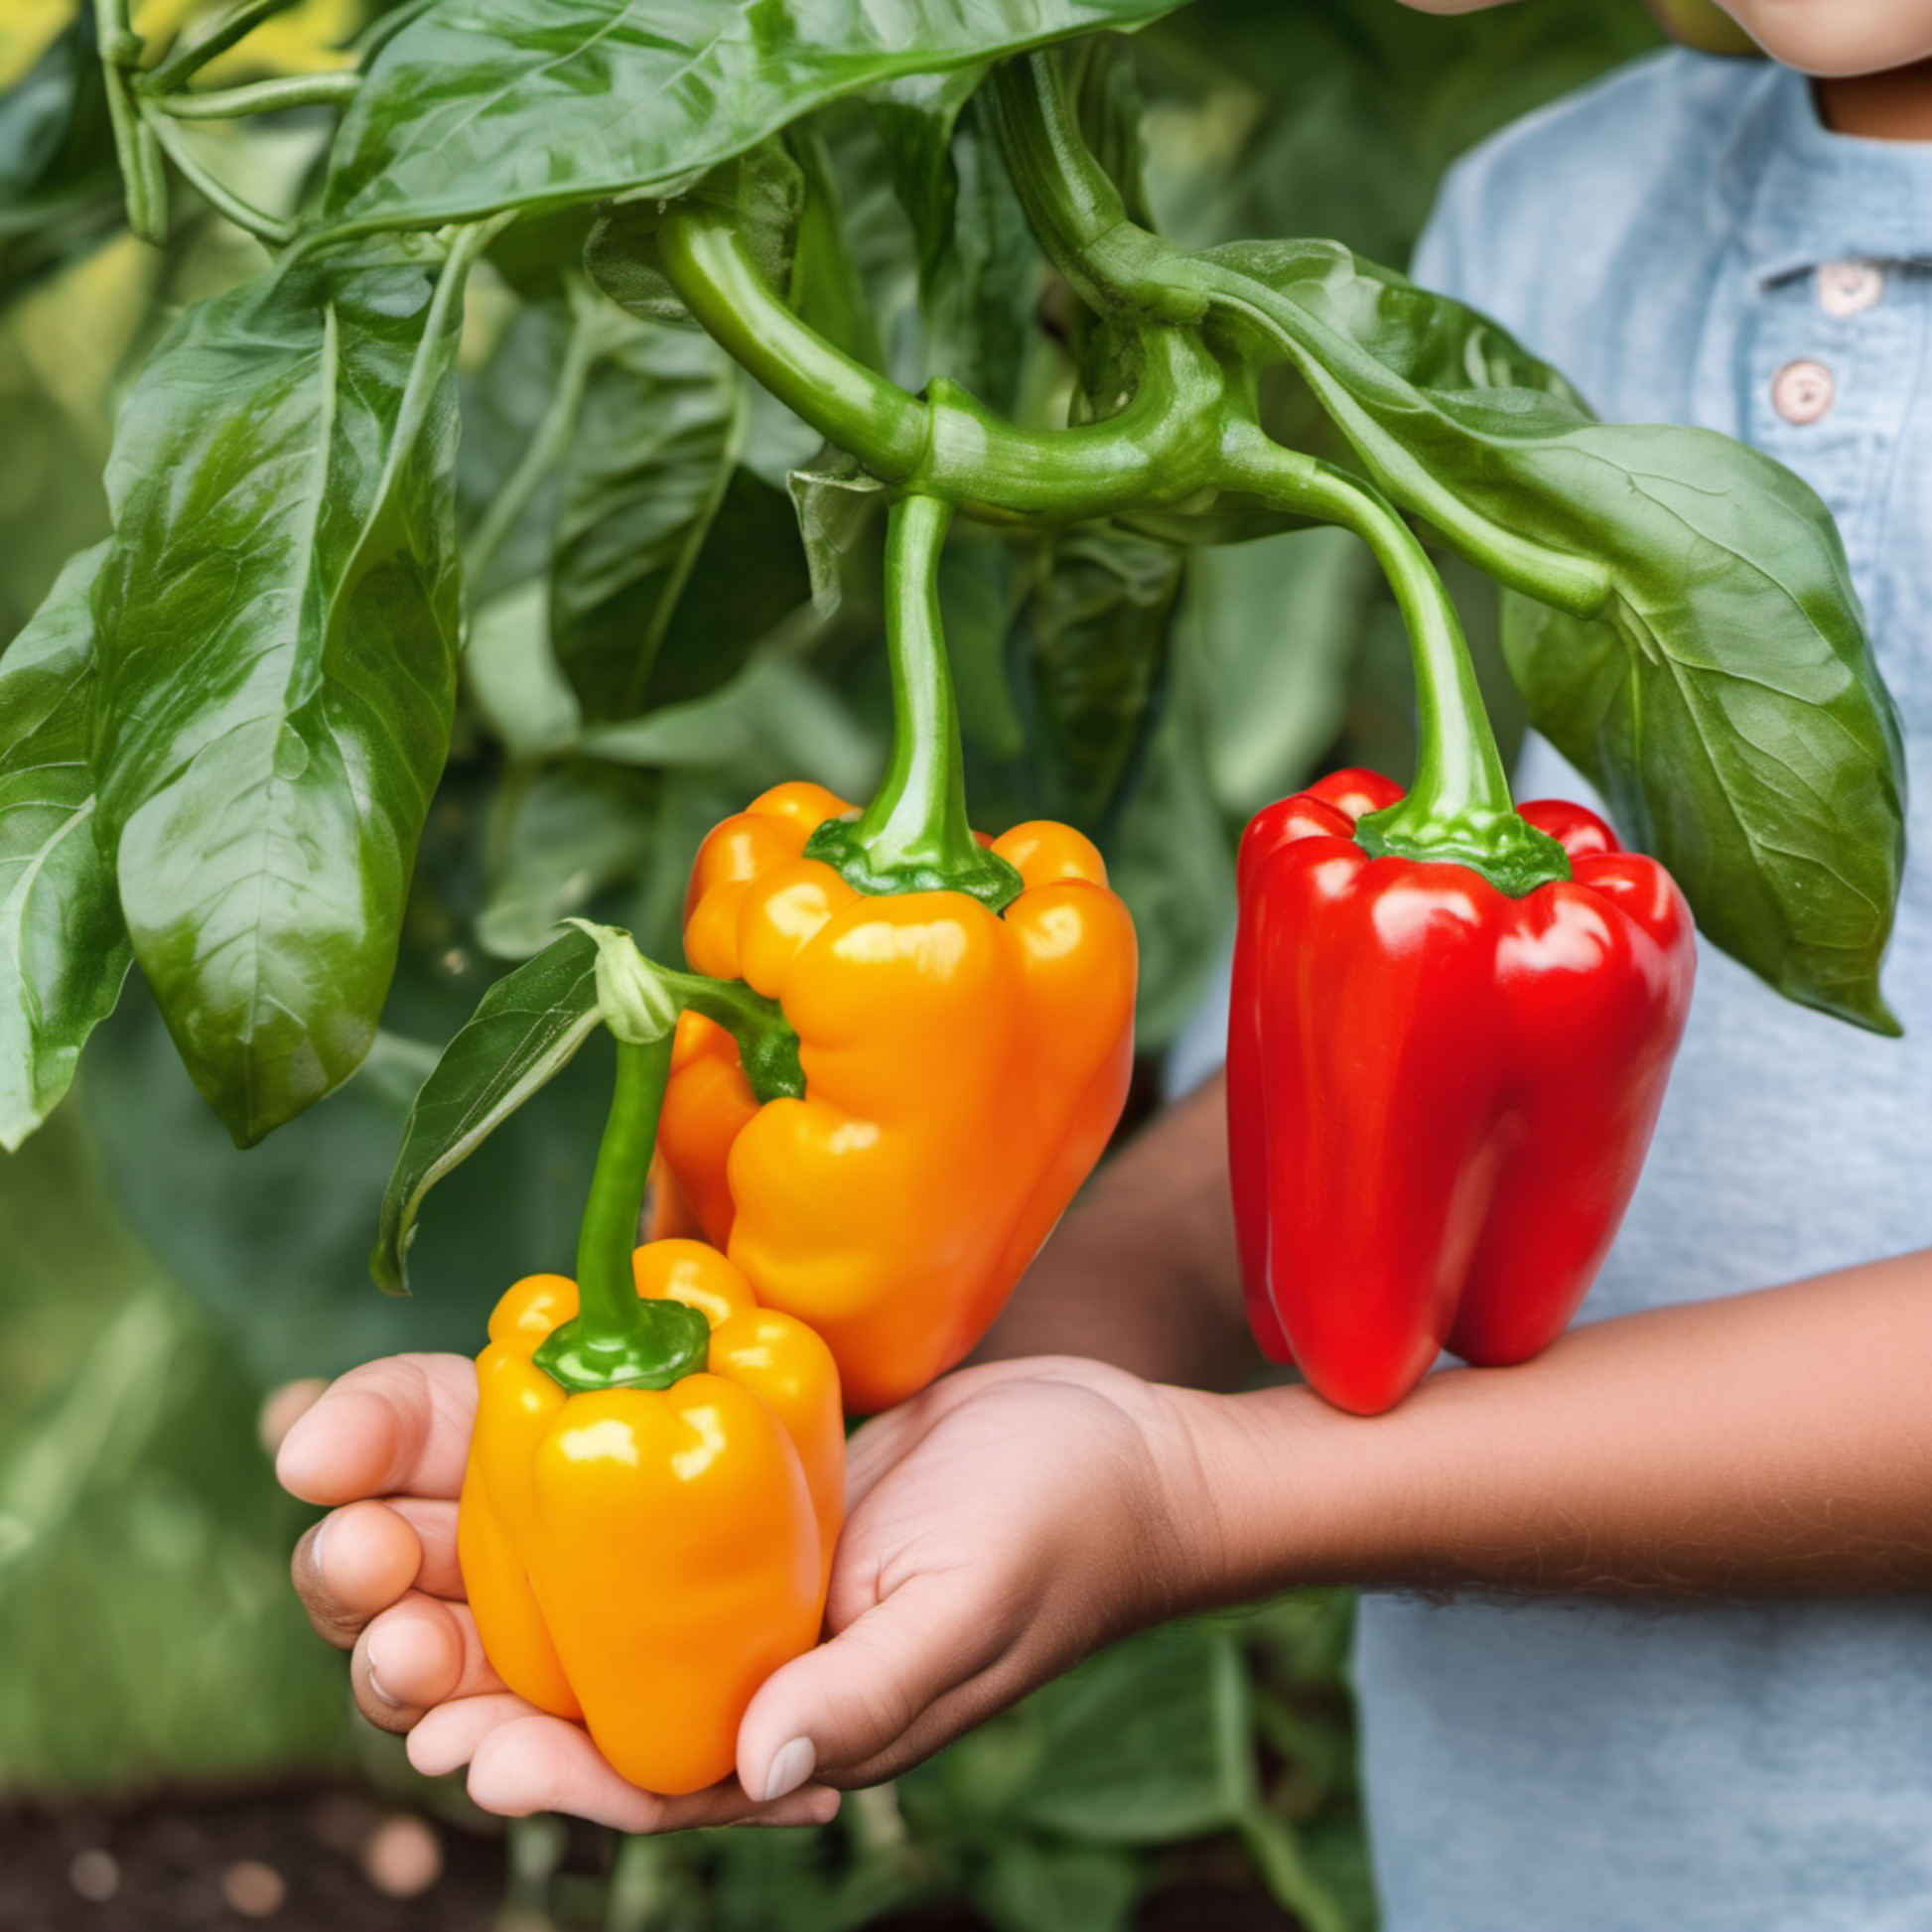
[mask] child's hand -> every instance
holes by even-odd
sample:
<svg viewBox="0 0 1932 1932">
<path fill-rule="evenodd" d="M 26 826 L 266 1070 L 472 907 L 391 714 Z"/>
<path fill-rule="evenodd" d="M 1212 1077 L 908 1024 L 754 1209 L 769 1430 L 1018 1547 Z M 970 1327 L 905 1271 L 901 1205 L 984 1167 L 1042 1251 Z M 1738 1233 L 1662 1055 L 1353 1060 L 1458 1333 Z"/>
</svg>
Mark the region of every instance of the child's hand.
<svg viewBox="0 0 1932 1932">
<path fill-rule="evenodd" d="M 826 1621 L 833 1640 L 782 1668 L 758 1693 L 740 1729 L 738 1779 L 680 1800 L 643 1793 L 617 1777 L 580 1727 L 538 1712 L 505 1690 L 483 1658 L 455 1560 L 456 1502 L 474 1406 L 474 1366 L 457 1355 L 381 1360 L 341 1379 L 290 1432 L 277 1466 L 286 1487 L 314 1501 L 344 1504 L 297 1547 L 295 1581 L 318 1630 L 352 1653 L 351 1679 L 361 1711 L 382 1727 L 408 1731 L 411 1761 L 432 1774 L 471 1764 L 470 1791 L 484 1808 L 511 1815 L 556 1808 L 637 1833 L 743 1820 L 780 1824 L 822 1823 L 838 1808 L 835 1789 L 891 1777 L 1110 1639 L 1178 1606 L 1181 1535 L 1196 1482 L 1192 1449 L 1173 1393 L 1083 1358 L 1035 1358 L 961 1371 L 867 1427 L 851 1446 L 848 1519 L 835 1562 Z"/>
</svg>

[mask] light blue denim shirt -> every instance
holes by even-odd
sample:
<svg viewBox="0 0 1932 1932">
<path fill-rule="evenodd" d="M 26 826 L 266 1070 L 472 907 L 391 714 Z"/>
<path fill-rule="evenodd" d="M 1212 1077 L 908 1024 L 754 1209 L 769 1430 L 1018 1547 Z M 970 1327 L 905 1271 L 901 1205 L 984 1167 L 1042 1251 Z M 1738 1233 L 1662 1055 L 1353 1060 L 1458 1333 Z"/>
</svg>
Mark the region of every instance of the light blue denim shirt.
<svg viewBox="0 0 1932 1932">
<path fill-rule="evenodd" d="M 1845 139 L 1819 125 L 1805 80 L 1775 66 L 1674 53 L 1645 61 L 1508 130 L 1463 160 L 1449 177 L 1414 268 L 1417 279 L 1484 309 L 1567 372 L 1604 418 L 1702 424 L 1755 443 L 1810 480 L 1839 518 L 1916 777 L 1903 900 L 1882 983 L 1907 1037 L 1884 1040 L 1787 1004 L 1725 956 L 1704 947 L 1690 1026 L 1642 1182 L 1584 1319 L 1722 1295 L 1932 1245 L 1932 146 Z M 1932 1599 L 1922 1596 L 1622 1608 L 1535 1600 L 1429 1602 L 1384 1594 L 1363 1599 L 1356 1653 L 1371 1830 L 1387 1932 L 1916 1932 L 1932 1927 Z M 1518 774 L 1519 796 L 1590 794 L 1549 747 L 1533 741 Z M 1203 1014 L 1191 1073 L 1216 1023 Z"/>
</svg>

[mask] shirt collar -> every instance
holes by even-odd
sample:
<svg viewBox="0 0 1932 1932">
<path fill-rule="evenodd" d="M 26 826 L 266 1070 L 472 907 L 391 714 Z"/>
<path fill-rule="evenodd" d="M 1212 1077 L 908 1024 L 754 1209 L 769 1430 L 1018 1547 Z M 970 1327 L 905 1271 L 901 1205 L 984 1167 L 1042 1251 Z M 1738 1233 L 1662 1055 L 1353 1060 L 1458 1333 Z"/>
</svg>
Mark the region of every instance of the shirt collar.
<svg viewBox="0 0 1932 1932">
<path fill-rule="evenodd" d="M 1751 86 L 1749 103 L 1721 163 L 1716 186 L 1736 219 L 1735 231 L 1756 281 L 1768 282 L 1835 260 L 1932 263 L 1932 142 L 1884 141 L 1837 134 L 1821 123 L 1807 77 L 1769 62 Z"/>
</svg>

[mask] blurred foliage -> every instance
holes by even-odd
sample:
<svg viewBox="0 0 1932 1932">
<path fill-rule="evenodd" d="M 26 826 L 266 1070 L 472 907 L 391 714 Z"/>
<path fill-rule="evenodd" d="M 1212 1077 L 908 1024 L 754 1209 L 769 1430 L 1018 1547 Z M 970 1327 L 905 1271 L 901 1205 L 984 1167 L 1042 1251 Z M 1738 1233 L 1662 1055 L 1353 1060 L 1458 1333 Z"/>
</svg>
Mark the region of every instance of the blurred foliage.
<svg viewBox="0 0 1932 1932">
<path fill-rule="evenodd" d="M 876 500 L 854 494 L 825 531 L 815 604 L 783 480 L 832 459 L 702 339 L 631 321 L 584 291 L 581 216 L 522 222 L 495 245 L 467 305 L 459 502 L 471 596 L 458 746 L 418 862 L 400 969 L 376 1052 L 339 1096 L 244 1156 L 204 1109 L 138 986 L 99 1035 L 76 1098 L 0 1174 L 0 1786 L 96 1789 L 304 1761 L 344 1747 L 341 1663 L 310 1637 L 285 1588 L 285 1552 L 300 1516 L 273 1491 L 251 1419 L 264 1386 L 403 1346 L 472 1346 L 502 1284 L 567 1255 L 596 1137 L 596 1103 L 563 1078 L 438 1193 L 414 1254 L 415 1300 L 382 1301 L 363 1272 L 383 1182 L 413 1085 L 490 980 L 573 913 L 630 923 L 647 949 L 674 958 L 683 873 L 706 826 L 772 781 L 809 774 L 857 797 L 877 773 L 887 715 Z M 541 1822 L 516 1835 L 520 1898 L 561 1925 L 846 1928 L 936 1898 L 961 1898 L 1000 1932 L 1103 1932 L 1177 1867 L 1177 1844 L 1239 1844 L 1257 1882 L 1307 1926 L 1341 1929 L 1370 1922 L 1342 1678 L 1347 1603 L 1315 1596 L 1124 1643 L 815 1834 L 713 1834 L 623 1847 L 610 1875 L 572 1876 Z M 979 823 L 1053 812 L 1098 836 L 1143 932 L 1143 1039 L 1158 1048 L 1192 1008 L 1231 922 L 1233 840 L 1248 813 L 1333 759 L 1408 770 L 1407 657 L 1392 604 L 1350 538 L 1326 531 L 1188 553 L 1099 525 L 1046 535 L 961 528 L 946 556 L 945 595 Z M 1406 260 L 1442 166 L 1481 134 L 1657 41 L 1637 0 L 1551 0 L 1453 20 L 1418 17 L 1385 0 L 1206 0 L 1095 55 L 1081 93 L 1093 138 L 1184 245 L 1254 234 L 1329 233 L 1382 260 Z M 118 230 L 86 100 L 69 89 L 60 183 L 13 108 L 88 36 L 71 5 L 40 0 L 0 10 L 0 637 L 20 628 L 69 555 L 105 532 L 99 471 L 129 372 L 183 305 L 259 271 L 264 251 L 183 188 L 165 251 Z M 1078 384 L 1080 320 L 1026 243 L 1010 188 L 969 103 L 898 96 L 820 112 L 792 134 L 821 233 L 844 238 L 844 264 L 793 289 L 812 321 L 913 387 L 938 370 L 1028 419 L 1061 421 Z M 207 131 L 210 162 L 271 207 L 303 197 L 327 121 L 306 109 Z M 336 64 L 363 9 L 307 0 L 228 54 L 223 79 Z M 59 188 L 72 213 L 33 257 L 9 255 L 8 207 Z M 1505 720 L 1488 591 L 1460 570 L 1450 575 Z M 1282 434 L 1322 434 L 1310 400 L 1286 382 L 1270 402 Z M 143 29 L 178 25 L 187 0 L 152 0 Z"/>
<path fill-rule="evenodd" d="M 0 1629 L 9 1667 L 0 1676 L 0 1790 L 100 1790 L 166 1778 L 228 1779 L 341 1750 L 344 1695 L 339 1662 L 318 1645 L 288 1587 L 286 1551 L 308 1513 L 275 1488 L 255 1434 L 261 1391 L 216 1323 L 127 1236 L 107 1198 L 83 1118 L 70 1107 L 0 1169 Z"/>
</svg>

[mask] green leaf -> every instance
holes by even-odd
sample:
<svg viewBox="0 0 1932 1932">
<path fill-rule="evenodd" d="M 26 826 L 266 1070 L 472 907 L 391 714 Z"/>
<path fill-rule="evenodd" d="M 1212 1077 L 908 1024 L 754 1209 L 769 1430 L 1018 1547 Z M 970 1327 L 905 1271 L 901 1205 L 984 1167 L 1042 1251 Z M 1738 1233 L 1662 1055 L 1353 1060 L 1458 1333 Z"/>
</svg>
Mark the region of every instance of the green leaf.
<svg viewBox="0 0 1932 1932">
<path fill-rule="evenodd" d="M 868 795 L 880 776 L 884 760 L 881 743 L 821 679 L 783 656 L 768 654 L 756 658 L 736 679 L 710 695 L 687 703 L 662 707 L 638 718 L 586 730 L 580 743 L 584 753 L 615 762 L 663 769 L 710 770 L 750 795 L 787 777 L 805 776 L 850 799 Z"/>
<path fill-rule="evenodd" d="M 1150 741 L 1146 772 L 1128 800 L 1107 852 L 1110 880 L 1133 913 L 1140 944 L 1137 1037 L 1144 1047 L 1165 1045 L 1192 1018 L 1235 922 L 1234 865 L 1226 827 L 1209 782 L 1204 667 L 1190 655 L 1177 661 L 1168 703 Z"/>
<path fill-rule="evenodd" d="M 795 511 L 806 561 L 811 600 L 821 620 L 836 616 L 843 601 L 843 560 L 854 546 L 885 485 L 854 467 L 824 472 L 797 470 L 789 473 L 785 482 Z"/>
<path fill-rule="evenodd" d="M 372 1275 L 386 1293 L 407 1293 L 407 1254 L 424 1198 L 431 1187 L 469 1156 L 494 1128 L 565 1066 L 600 1023 L 596 940 L 574 929 L 490 988 L 471 1021 L 452 1038 L 416 1097 L 382 1203 L 378 1241 L 369 1261 Z"/>
<path fill-rule="evenodd" d="M 609 1090 L 609 1069 L 585 1054 L 492 1134 L 482 1150 L 437 1186 L 426 1210 L 428 1234 L 410 1253 L 410 1298 L 380 1295 L 367 1278 L 371 1236 L 409 1110 L 441 1047 L 468 1019 L 493 976 L 471 948 L 404 959 L 385 1025 L 361 1065 L 336 1095 L 248 1152 L 238 1151 L 190 1083 L 160 1016 L 137 976 L 90 1043 L 76 1101 L 99 1149 L 112 1201 L 149 1253 L 202 1307 L 264 1382 L 342 1373 L 358 1362 L 397 1352 L 477 1350 L 493 1301 L 512 1280 L 570 1265 Z"/>
<path fill-rule="evenodd" d="M 433 226 L 510 207 L 536 207 L 644 193 L 671 195 L 819 104 L 904 76 L 965 67 L 1103 26 L 1131 28 L 1168 13 L 1175 0 L 1005 0 L 984 8 L 962 8 L 946 0 L 900 0 L 885 33 L 875 11 L 852 0 L 664 0 L 619 11 L 600 0 L 446 0 L 399 32 L 377 55 L 336 140 L 324 204 L 326 218 L 360 228 Z"/>
<path fill-rule="evenodd" d="M 592 720 L 629 717 L 642 708 L 660 645 L 736 472 L 747 429 L 746 382 L 726 352 L 704 335 L 646 326 L 592 370 L 563 471 L 552 585 L 551 633 L 556 656 Z"/>
<path fill-rule="evenodd" d="M 694 184 L 683 199 L 707 204 L 726 211 L 769 287 L 790 290 L 807 188 L 802 170 L 783 141 L 767 140 L 715 169 Z M 663 326 L 697 328 L 659 264 L 656 234 L 666 198 L 655 196 L 601 209 L 584 248 L 584 270 L 611 300 L 641 321 Z"/>
<path fill-rule="evenodd" d="M 367 1051 L 389 982 L 416 840 L 447 750 L 455 678 L 457 599 L 452 499 L 456 350 L 465 243 L 448 259 L 417 244 L 376 241 L 290 257 L 277 271 L 190 310 L 149 360 L 126 405 L 107 479 L 117 532 L 95 592 L 101 678 L 94 747 L 102 850 L 114 860 L 133 947 L 198 1086 L 240 1145 L 252 1144 L 339 1085 Z"/>
<path fill-rule="evenodd" d="M 117 999 L 132 956 L 109 869 L 93 838 L 94 791 L 86 759 L 96 676 L 88 594 L 106 550 L 103 543 L 69 561 L 35 618 L 0 658 L 0 1149 L 15 1151 L 67 1092 L 86 1037 Z"/>
<path fill-rule="evenodd" d="M 556 664 L 550 643 L 548 618 L 549 588 L 545 579 L 531 579 L 482 605 L 473 616 L 463 666 L 464 683 L 479 712 L 513 758 L 532 759 L 567 750 L 577 741 L 582 714 L 576 695 Z"/>
<path fill-rule="evenodd" d="M 1014 1808 L 1029 1824 L 1098 1844 L 1177 1842 L 1227 1828 L 1235 1822 L 1248 1793 L 1229 1789 L 1227 1725 L 1216 1718 L 1215 1700 L 1228 1694 L 1223 1679 L 1240 1671 L 1229 1634 L 1207 1623 L 1185 1623 L 1169 1627 L 1098 1656 L 1034 1700 L 1044 1736 L 1040 1757 Z"/>
<path fill-rule="evenodd" d="M 1029 680 L 1036 730 L 1042 815 L 1067 820 L 1093 836 L 1108 829 L 1154 722 L 1183 567 L 1182 553 L 1166 544 L 1102 526 L 1075 530 L 1041 548 L 1038 577 L 1018 621 L 1015 654 Z"/>
<path fill-rule="evenodd" d="M 784 491 L 764 482 L 743 464 L 733 472 L 656 650 L 643 708 L 687 702 L 715 690 L 740 673 L 761 643 L 786 644 L 795 623 L 811 624 L 810 583 L 794 512 Z"/>
<path fill-rule="evenodd" d="M 1341 733 L 1347 710 L 1347 672 L 1360 632 L 1373 565 L 1361 545 L 1340 530 L 1311 530 L 1284 541 L 1205 548 L 1190 560 L 1187 600 L 1178 621 L 1177 653 L 1200 656 L 1207 769 L 1216 800 L 1232 822 L 1242 824 L 1261 806 L 1301 788 Z"/>
<path fill-rule="evenodd" d="M 988 1845 L 986 1865 L 969 1873 L 969 1890 L 974 1902 L 998 1932 L 1128 1932 L 1141 1883 L 1140 1861 L 1123 1851 L 1092 1846 L 1060 1844 L 1024 1835 L 998 1837 Z"/>
<path fill-rule="evenodd" d="M 653 841 L 653 786 L 645 775 L 575 758 L 543 769 L 523 783 L 511 777 L 512 801 L 500 816 L 494 876 L 476 926 L 479 943 L 495 958 L 526 959 L 552 942 L 560 920 L 586 912 L 606 890 L 634 880 L 651 856 Z"/>
<path fill-rule="evenodd" d="M 1200 256 L 1220 315 L 1264 336 L 1295 362 L 1385 491 L 1436 527 L 1457 552 L 1552 614 L 1516 615 L 1509 653 L 1534 723 L 1603 790 L 1625 834 L 1672 870 L 1708 936 L 1791 999 L 1879 1032 L 1898 1031 L 1876 988 L 1903 866 L 1902 748 L 1895 713 L 1871 655 L 1838 531 L 1815 491 L 1769 457 L 1712 431 L 1597 423 L 1485 319 L 1324 243 L 1242 244 Z"/>
<path fill-rule="evenodd" d="M 525 463 L 556 407 L 574 429 L 581 397 L 559 394 L 560 377 L 572 370 L 571 345 L 576 325 L 568 304 L 560 299 L 524 303 L 515 310 L 482 367 L 460 381 L 461 438 L 456 471 L 457 509 L 464 554 L 465 589 L 473 609 L 548 571 L 558 500 L 557 462 L 543 465 L 540 477 L 526 474 Z"/>
<path fill-rule="evenodd" d="M 92 8 L 80 8 L 23 79 L 0 99 L 0 288 L 9 298 L 22 292 L 36 274 L 57 264 L 113 229 L 122 213 L 119 176 L 103 71 L 97 52 Z"/>
<path fill-rule="evenodd" d="M 993 138 L 968 100 L 982 75 L 975 70 L 897 83 L 874 108 L 897 194 L 916 238 L 925 368 L 944 371 L 999 414 L 1012 414 L 1019 406 L 1039 276 L 1037 249 Z"/>
</svg>

